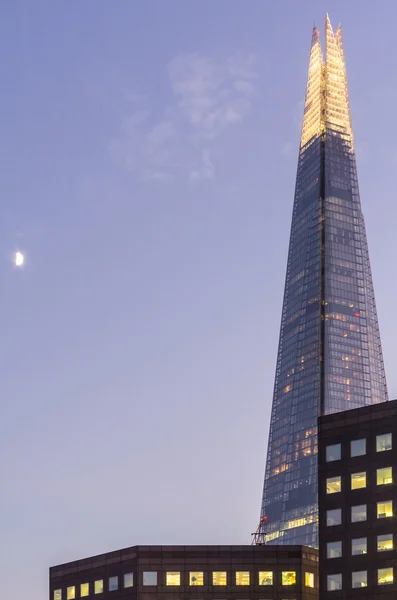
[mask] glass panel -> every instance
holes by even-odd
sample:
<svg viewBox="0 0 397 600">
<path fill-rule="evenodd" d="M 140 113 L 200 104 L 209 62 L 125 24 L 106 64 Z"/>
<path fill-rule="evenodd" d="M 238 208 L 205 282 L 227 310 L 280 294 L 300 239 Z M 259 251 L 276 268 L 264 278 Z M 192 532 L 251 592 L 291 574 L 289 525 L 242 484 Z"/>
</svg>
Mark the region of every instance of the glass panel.
<svg viewBox="0 0 397 600">
<path fill-rule="evenodd" d="M 94 583 L 94 593 L 97 594 L 102 594 L 104 590 L 103 581 L 102 579 L 100 580 L 96 580 Z"/>
<path fill-rule="evenodd" d="M 327 526 L 331 526 L 340 525 L 341 523 L 341 509 L 334 509 L 332 510 L 327 510 Z"/>
<path fill-rule="evenodd" d="M 69 586 L 71 587 L 67 587 L 67 596 L 66 594 L 67 600 L 74 600 L 76 596 L 75 591 L 75 586 Z"/>
<path fill-rule="evenodd" d="M 351 507 L 351 522 L 357 522 L 366 521 L 367 519 L 367 505 L 357 505 Z"/>
<path fill-rule="evenodd" d="M 54 600 L 62 600 L 62 590 L 60 589 L 56 590 L 54 590 L 53 597 Z"/>
<path fill-rule="evenodd" d="M 250 585 L 250 572 L 248 571 L 237 571 L 236 574 L 236 585 L 247 586 L 245 585 Z"/>
<path fill-rule="evenodd" d="M 309 572 L 305 572 L 305 586 L 307 587 L 314 588 L 314 573 Z"/>
<path fill-rule="evenodd" d="M 377 519 L 391 517 L 393 516 L 393 503 L 390 499 L 390 501 L 386 501 L 380 502 L 377 503 Z"/>
<path fill-rule="evenodd" d="M 378 578 L 377 576 L 378 581 L 378 585 L 383 585 L 392 584 L 394 579 L 393 567 L 390 567 L 386 568 L 378 569 Z"/>
<path fill-rule="evenodd" d="M 169 586 L 180 586 L 181 579 L 180 572 L 166 572 L 166 585 Z"/>
<path fill-rule="evenodd" d="M 381 485 L 392 484 L 393 482 L 392 471 L 392 467 L 387 467 L 385 468 L 377 469 L 377 485 Z"/>
<path fill-rule="evenodd" d="M 189 585 L 194 586 L 192 585 L 200 586 L 204 585 L 204 573 L 202 572 L 190 572 L 189 575 Z"/>
<path fill-rule="evenodd" d="M 392 550 L 394 546 L 393 539 L 393 535 L 391 532 L 390 534 L 378 535 L 377 538 L 377 552 Z"/>
<path fill-rule="evenodd" d="M 392 436 L 391 432 L 386 434 L 378 435 L 376 438 L 376 451 L 378 452 L 391 450 L 392 448 Z"/>
<path fill-rule="evenodd" d="M 364 538 L 360 538 L 352 539 L 351 546 L 351 551 L 352 555 L 358 555 L 367 554 L 367 539 L 365 536 Z"/>
<path fill-rule="evenodd" d="M 296 572 L 294 571 L 283 571 L 282 574 L 282 585 L 285 586 L 295 585 L 296 583 Z"/>
<path fill-rule="evenodd" d="M 111 576 L 113 577 L 109 577 L 109 591 L 114 591 L 118 590 L 118 576 Z"/>
<path fill-rule="evenodd" d="M 334 591 L 341 590 L 342 588 L 342 575 L 340 574 L 333 574 L 327 576 L 327 591 Z"/>
<path fill-rule="evenodd" d="M 340 558 L 342 555 L 342 541 L 336 541 L 334 542 L 328 542 L 327 545 L 327 558 L 329 559 L 336 558 Z"/>
<path fill-rule="evenodd" d="M 157 572 L 155 571 L 144 571 L 143 574 L 143 585 L 146 586 L 156 586 L 157 584 Z"/>
<path fill-rule="evenodd" d="M 80 597 L 85 597 L 89 596 L 89 583 L 82 583 L 80 586 Z"/>
<path fill-rule="evenodd" d="M 355 572 L 352 572 L 352 588 L 360 588 L 367 587 L 367 571 L 359 571 Z"/>
<path fill-rule="evenodd" d="M 326 481 L 326 493 L 329 494 L 337 493 L 341 491 L 341 477 L 337 476 L 339 477 L 327 478 Z"/>
<path fill-rule="evenodd" d="M 366 472 L 361 472 L 357 473 L 351 474 L 351 490 L 365 488 L 366 486 Z"/>
<path fill-rule="evenodd" d="M 341 444 L 334 444 L 336 445 L 331 445 L 326 447 L 326 462 L 330 462 L 338 460 L 342 459 L 341 458 Z"/>
<path fill-rule="evenodd" d="M 225 572 L 216 572 L 214 571 L 212 575 L 213 575 L 213 585 L 222 586 L 226 586 L 227 582 L 227 573 Z"/>
<path fill-rule="evenodd" d="M 133 586 L 133 573 L 126 573 L 125 575 L 124 573 L 123 580 L 124 588 L 134 587 Z"/>
<path fill-rule="evenodd" d="M 259 574 L 259 585 L 272 586 L 273 584 L 273 572 L 271 571 L 260 571 Z"/>
<path fill-rule="evenodd" d="M 366 453 L 366 438 L 362 439 L 351 441 L 351 457 L 355 457 L 363 455 L 367 454 Z"/>
</svg>

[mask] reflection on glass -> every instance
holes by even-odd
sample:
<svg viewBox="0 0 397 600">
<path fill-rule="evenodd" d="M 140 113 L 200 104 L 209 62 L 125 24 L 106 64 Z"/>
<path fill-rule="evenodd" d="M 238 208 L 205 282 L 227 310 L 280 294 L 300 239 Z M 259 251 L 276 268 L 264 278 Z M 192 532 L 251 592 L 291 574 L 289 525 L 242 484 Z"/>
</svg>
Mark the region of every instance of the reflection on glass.
<svg viewBox="0 0 397 600">
<path fill-rule="evenodd" d="M 378 452 L 387 451 L 392 449 L 392 434 L 390 433 L 385 433 L 387 434 L 378 435 L 376 438 L 376 451 Z"/>
<path fill-rule="evenodd" d="M 295 585 L 296 583 L 296 572 L 294 571 L 283 571 L 282 574 L 282 585 L 284 586 L 288 586 Z"/>
<path fill-rule="evenodd" d="M 227 584 L 227 573 L 222 571 L 223 572 L 214 571 L 212 575 L 213 583 L 214 586 L 226 586 Z"/>
<path fill-rule="evenodd" d="M 133 586 L 133 573 L 126 573 L 123 578 L 124 588 L 134 587 Z"/>
<path fill-rule="evenodd" d="M 363 455 L 367 454 L 366 453 L 366 440 L 365 438 L 363 439 L 355 440 L 351 441 L 351 457 L 355 457 Z"/>
<path fill-rule="evenodd" d="M 390 499 L 390 501 L 386 501 L 380 502 L 377 503 L 377 517 L 378 519 L 392 517 L 393 515 L 393 503 Z"/>
<path fill-rule="evenodd" d="M 155 571 L 144 571 L 143 574 L 143 585 L 146 586 L 156 586 L 157 584 L 157 572 Z"/>
<path fill-rule="evenodd" d="M 367 539 L 365 536 L 364 538 L 360 538 L 352 539 L 351 544 L 351 551 L 352 555 L 358 555 L 367 554 Z"/>
<path fill-rule="evenodd" d="M 114 591 L 118 590 L 118 576 L 113 576 L 109 577 L 109 591 Z"/>
<path fill-rule="evenodd" d="M 330 445 L 326 447 L 326 462 L 330 462 L 340 460 L 341 458 L 341 444 L 337 444 L 333 445 Z"/>
<path fill-rule="evenodd" d="M 166 586 L 180 586 L 181 577 L 180 572 L 166 572 Z"/>
<path fill-rule="evenodd" d="M 367 519 L 367 505 L 357 505 L 351 507 L 351 522 L 357 522 L 366 521 Z"/>
<path fill-rule="evenodd" d="M 337 591 L 342 589 L 342 575 L 340 574 L 332 574 L 327 576 L 327 591 Z"/>
<path fill-rule="evenodd" d="M 360 588 L 367 587 L 367 571 L 359 571 L 355 572 L 352 572 L 352 588 Z"/>
<path fill-rule="evenodd" d="M 259 574 L 259 585 L 270 586 L 274 585 L 273 584 L 273 572 L 271 571 L 260 571 Z"/>
<path fill-rule="evenodd" d="M 389 568 L 384 568 L 378 569 L 377 574 L 378 585 L 383 585 L 392 584 L 394 580 L 394 578 L 393 567 L 387 567 Z"/>
<path fill-rule="evenodd" d="M 377 470 L 377 485 L 384 485 L 391 484 L 393 483 L 392 470 L 392 466 L 384 468 L 378 469 Z"/>
<path fill-rule="evenodd" d="M 340 525 L 341 523 L 341 509 L 334 509 L 330 510 L 327 510 L 327 514 L 326 512 L 327 518 L 327 526 L 331 526 Z"/>
<path fill-rule="evenodd" d="M 379 552 L 392 550 L 394 546 L 393 539 L 393 535 L 391 532 L 390 534 L 378 535 L 377 538 L 377 551 Z"/>
<path fill-rule="evenodd" d="M 336 558 L 340 558 L 342 555 L 342 541 L 335 541 L 333 542 L 328 542 L 327 545 L 327 558 L 329 559 Z"/>
<path fill-rule="evenodd" d="M 361 472 L 357 473 L 351 474 L 351 488 L 352 490 L 364 488 L 366 487 L 366 472 Z"/>
<path fill-rule="evenodd" d="M 202 572 L 190 572 L 189 575 L 189 583 L 192 587 L 193 585 L 197 586 L 201 586 L 204 585 L 204 573 Z"/>
<path fill-rule="evenodd" d="M 327 478 L 326 481 L 326 493 L 329 494 L 337 493 L 341 491 L 341 477 L 337 477 Z"/>
</svg>

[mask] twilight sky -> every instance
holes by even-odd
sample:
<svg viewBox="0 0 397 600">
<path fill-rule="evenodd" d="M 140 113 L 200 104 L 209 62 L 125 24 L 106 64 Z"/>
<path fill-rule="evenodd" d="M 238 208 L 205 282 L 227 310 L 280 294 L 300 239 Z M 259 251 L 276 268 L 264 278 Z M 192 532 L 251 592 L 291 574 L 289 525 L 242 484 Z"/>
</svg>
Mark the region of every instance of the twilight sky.
<svg viewBox="0 0 397 600">
<path fill-rule="evenodd" d="M 70 2 L 3 0 L 0 23 L 1 81 L 0 274 L 2 278 L 0 368 L 0 572 L 2 596 L 8 600 L 47 598 L 47 570 L 50 565 L 134 544 L 248 543 L 258 521 L 306 74 L 313 20 L 321 27 L 327 9 L 334 25 L 343 24 L 362 203 L 366 220 L 390 395 L 397 398 L 397 373 L 394 365 L 397 234 L 396 169 L 397 42 L 390 26 L 397 17 L 396 0 L 384 0 L 369 11 L 361 1 L 284 0 L 280 3 L 260 0 L 75 0 Z M 26 252 L 27 268 L 15 271 L 10 260 L 16 248 Z"/>
</svg>

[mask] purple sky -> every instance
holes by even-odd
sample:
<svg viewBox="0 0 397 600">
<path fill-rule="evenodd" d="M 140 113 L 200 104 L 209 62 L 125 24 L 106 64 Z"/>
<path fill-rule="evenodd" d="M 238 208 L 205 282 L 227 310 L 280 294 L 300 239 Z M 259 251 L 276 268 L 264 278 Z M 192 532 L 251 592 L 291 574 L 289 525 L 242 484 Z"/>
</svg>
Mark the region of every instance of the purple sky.
<svg viewBox="0 0 397 600">
<path fill-rule="evenodd" d="M 370 11 L 360 2 L 310 0 L 274 2 L 231 0 L 135 0 L 67 2 L 16 0 L 3 3 L 0 25 L 2 134 L 0 138 L 1 164 L 0 266 L 2 281 L 1 311 L 0 504 L 0 565 L 2 598 L 40 600 L 47 598 L 47 570 L 50 565 L 134 544 L 249 543 L 259 515 L 268 428 L 306 74 L 313 20 L 322 28 L 326 10 L 343 25 L 362 202 L 366 220 L 390 395 L 397 397 L 397 378 L 393 353 L 397 327 L 395 267 L 397 252 L 396 152 L 397 44 L 391 25 L 397 16 L 396 0 L 384 0 Z M 10 260 L 16 248 L 26 252 L 27 268 L 15 271 Z"/>
</svg>

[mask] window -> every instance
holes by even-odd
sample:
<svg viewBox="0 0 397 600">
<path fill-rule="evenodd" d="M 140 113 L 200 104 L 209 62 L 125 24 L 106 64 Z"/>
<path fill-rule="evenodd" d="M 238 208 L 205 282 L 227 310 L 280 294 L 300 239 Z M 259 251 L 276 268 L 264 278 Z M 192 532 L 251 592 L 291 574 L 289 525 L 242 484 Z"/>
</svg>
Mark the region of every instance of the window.
<svg viewBox="0 0 397 600">
<path fill-rule="evenodd" d="M 367 519 L 367 505 L 357 505 L 351 507 L 351 522 L 357 522 L 366 521 Z"/>
<path fill-rule="evenodd" d="M 351 488 L 352 490 L 364 488 L 366 487 L 366 472 L 361 472 L 357 473 L 351 474 Z"/>
<path fill-rule="evenodd" d="M 236 574 L 236 585 L 243 586 L 251 585 L 250 584 L 250 572 L 248 571 L 237 571 Z"/>
<path fill-rule="evenodd" d="M 271 571 L 260 571 L 259 574 L 259 585 L 264 586 L 272 586 L 273 584 L 273 572 Z"/>
<path fill-rule="evenodd" d="M 118 590 L 118 576 L 111 576 L 113 577 L 109 577 L 109 592 Z"/>
<path fill-rule="evenodd" d="M 327 591 L 334 591 L 341 590 L 342 588 L 342 575 L 340 574 L 332 574 L 327 576 Z"/>
<path fill-rule="evenodd" d="M 89 583 L 82 583 L 80 586 L 80 597 L 85 597 L 89 596 Z"/>
<path fill-rule="evenodd" d="M 96 580 L 94 583 L 94 594 L 102 594 L 104 590 L 103 581 L 102 579 L 100 580 Z"/>
<path fill-rule="evenodd" d="M 60 589 L 56 590 L 54 590 L 53 595 L 53 599 L 56 600 L 62 600 L 62 590 Z"/>
<path fill-rule="evenodd" d="M 378 581 L 378 585 L 383 585 L 392 584 L 394 579 L 393 567 L 390 567 L 386 568 L 378 569 L 377 576 Z"/>
<path fill-rule="evenodd" d="M 341 476 L 337 476 L 339 477 L 327 478 L 326 483 L 326 493 L 329 494 L 337 493 L 341 491 Z"/>
<path fill-rule="evenodd" d="M 364 538 L 360 538 L 352 539 L 351 544 L 351 554 L 354 555 L 358 555 L 367 554 L 367 539 L 365 536 Z"/>
<path fill-rule="evenodd" d="M 146 586 L 156 586 L 157 584 L 157 572 L 155 571 L 144 571 L 143 574 L 143 585 Z"/>
<path fill-rule="evenodd" d="M 329 559 L 336 558 L 340 558 L 342 555 L 342 542 L 340 541 L 337 541 L 333 542 L 328 542 L 327 545 L 327 558 Z"/>
<path fill-rule="evenodd" d="M 378 435 L 376 438 L 376 451 L 378 452 L 387 451 L 392 449 L 392 434 L 390 433 L 385 433 L 387 434 Z"/>
<path fill-rule="evenodd" d="M 355 457 L 365 455 L 366 453 L 366 438 L 362 439 L 351 441 L 350 447 L 351 451 L 351 457 Z"/>
<path fill-rule="evenodd" d="M 341 444 L 336 444 L 334 445 L 330 445 L 326 447 L 326 462 L 330 462 L 338 460 L 342 459 L 341 458 Z"/>
<path fill-rule="evenodd" d="M 367 571 L 355 571 L 357 572 L 352 572 L 352 588 L 360 588 L 367 587 Z"/>
<path fill-rule="evenodd" d="M 393 503 L 390 499 L 390 501 L 386 501 L 380 502 L 377 503 L 377 519 L 391 517 L 393 516 Z"/>
<path fill-rule="evenodd" d="M 377 469 L 377 485 L 381 485 L 392 484 L 393 482 L 392 471 L 392 467 L 387 467 L 385 468 Z"/>
<path fill-rule="evenodd" d="M 189 585 L 194 586 L 192 585 L 199 586 L 205 585 L 204 584 L 204 573 L 202 572 L 190 572 L 189 575 Z"/>
<path fill-rule="evenodd" d="M 133 573 L 125 573 L 123 577 L 123 584 L 124 588 L 134 587 L 133 586 Z"/>
<path fill-rule="evenodd" d="M 282 585 L 284 586 L 288 586 L 295 585 L 296 583 L 296 572 L 294 571 L 282 571 Z"/>
<path fill-rule="evenodd" d="M 75 591 L 75 586 L 69 586 L 71 587 L 67 587 L 67 592 L 66 596 L 67 600 L 74 600 L 76 596 Z"/>
<path fill-rule="evenodd" d="M 331 526 L 340 525 L 341 523 L 341 509 L 333 509 L 331 510 L 327 510 L 327 526 Z"/>
<path fill-rule="evenodd" d="M 314 573 L 309 572 L 305 572 L 305 586 L 310 588 L 314 588 Z"/>
<path fill-rule="evenodd" d="M 215 571 L 212 573 L 213 585 L 220 586 L 226 586 L 227 582 L 227 573 L 225 572 L 221 572 Z"/>
<path fill-rule="evenodd" d="M 377 538 L 377 551 L 380 552 L 385 551 L 392 550 L 394 546 L 393 539 L 393 534 L 389 533 L 391 534 L 378 535 Z"/>
<path fill-rule="evenodd" d="M 181 577 L 180 572 L 166 572 L 166 585 L 169 586 L 180 586 L 181 581 Z"/>
</svg>

